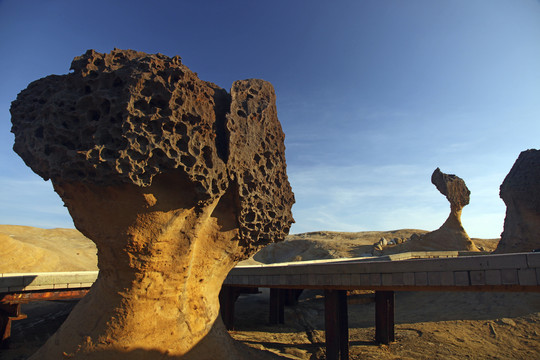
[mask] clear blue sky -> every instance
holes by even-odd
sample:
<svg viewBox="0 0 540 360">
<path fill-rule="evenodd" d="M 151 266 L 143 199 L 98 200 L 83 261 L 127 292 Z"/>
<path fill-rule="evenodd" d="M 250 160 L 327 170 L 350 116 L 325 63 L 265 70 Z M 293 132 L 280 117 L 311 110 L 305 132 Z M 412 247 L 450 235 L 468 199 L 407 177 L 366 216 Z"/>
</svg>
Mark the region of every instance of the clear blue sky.
<svg viewBox="0 0 540 360">
<path fill-rule="evenodd" d="M 50 74 L 67 74 L 72 58 L 90 49 L 107 53 L 115 47 L 183 57 L 183 62 L 205 80 L 211 81 L 228 90 L 236 79 L 261 78 L 272 82 L 277 94 L 278 114 L 286 135 L 288 173 L 297 201 L 293 209 L 296 221 L 292 233 L 321 230 L 362 231 L 406 228 L 437 229 L 449 214 L 449 203 L 429 181 L 434 168 L 463 177 L 472 193 L 471 202 L 463 211 L 463 224 L 471 237 L 498 237 L 503 229 L 505 206 L 498 194 L 499 187 L 521 150 L 540 147 L 540 2 L 536 0 L 499 0 L 317 1 L 313 0 L 235 1 L 150 1 L 0 0 L 0 200 L 0 223 L 49 227 L 73 227 L 72 221 L 49 182 L 42 181 L 13 151 L 9 108 L 16 95 L 32 81 Z"/>
</svg>

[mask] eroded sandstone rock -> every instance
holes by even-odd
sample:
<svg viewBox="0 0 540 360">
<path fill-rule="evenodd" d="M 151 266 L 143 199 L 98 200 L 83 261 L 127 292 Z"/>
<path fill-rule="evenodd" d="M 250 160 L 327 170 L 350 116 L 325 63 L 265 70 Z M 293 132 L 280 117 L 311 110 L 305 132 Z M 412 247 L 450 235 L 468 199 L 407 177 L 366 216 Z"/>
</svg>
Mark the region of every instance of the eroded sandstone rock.
<svg viewBox="0 0 540 360">
<path fill-rule="evenodd" d="M 500 188 L 500 195 L 507 207 L 503 233 L 501 235 L 501 239 L 496 250 L 497 253 L 510 252 L 525 252 L 540 249 L 540 150 L 530 149 L 521 153 L 503 182 Z"/>
<path fill-rule="evenodd" d="M 431 181 L 442 194 L 445 195 L 450 203 L 450 213 L 447 219 L 439 229 L 422 235 L 413 234 L 410 240 L 402 243 L 396 246 L 383 249 L 383 253 L 386 254 L 408 251 L 431 250 L 452 250 L 479 251 L 467 234 L 461 222 L 461 216 L 463 207 L 469 203 L 470 193 L 463 179 L 457 177 L 459 176 L 442 173 L 438 167 L 432 174 Z"/>
<path fill-rule="evenodd" d="M 34 171 L 45 179 L 51 179 L 56 192 L 61 196 L 79 230 L 97 244 L 99 277 L 88 295 L 82 300 L 59 330 L 33 358 L 38 359 L 58 359 L 64 356 L 83 359 L 226 358 L 234 359 L 253 358 L 234 344 L 223 328 L 219 314 L 218 296 L 223 280 L 234 265 L 269 242 L 283 240 L 293 221 L 291 211 L 294 197 L 287 179 L 284 152 L 284 136 L 277 117 L 273 86 L 262 80 L 235 81 L 229 93 L 213 84 L 201 80 L 175 57 L 114 49 L 109 55 L 91 51 L 74 59 L 69 75 L 49 76 L 31 83 L 11 106 L 15 150 Z"/>
<path fill-rule="evenodd" d="M 456 217 L 460 218 L 461 212 L 464 206 L 468 205 L 470 200 L 470 192 L 463 179 L 460 178 L 455 175 L 442 173 L 438 167 L 433 173 L 431 179 L 432 183 L 434 184 L 441 194 L 445 195 L 451 206 L 451 211 Z"/>
<path fill-rule="evenodd" d="M 470 192 L 465 183 L 464 180 L 455 175 L 442 173 L 438 167 L 432 174 L 431 181 L 442 194 L 445 195 L 450 204 L 450 213 L 444 224 L 438 229 L 422 236 L 421 241 L 435 249 L 446 250 L 457 250 L 478 251 L 478 250 L 467 234 L 461 222 L 461 216 L 463 207 L 469 204 L 470 196 Z"/>
</svg>

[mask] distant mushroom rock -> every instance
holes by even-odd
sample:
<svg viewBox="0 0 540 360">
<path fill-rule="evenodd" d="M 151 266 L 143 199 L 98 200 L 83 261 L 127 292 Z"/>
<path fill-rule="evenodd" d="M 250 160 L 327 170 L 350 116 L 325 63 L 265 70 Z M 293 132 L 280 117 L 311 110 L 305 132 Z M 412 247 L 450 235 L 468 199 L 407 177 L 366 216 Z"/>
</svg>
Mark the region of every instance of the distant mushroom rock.
<svg viewBox="0 0 540 360">
<path fill-rule="evenodd" d="M 479 251 L 467 234 L 461 222 L 461 216 L 463 207 L 469 204 L 470 192 L 465 183 L 464 180 L 455 175 L 442 173 L 438 167 L 432 174 L 431 181 L 442 194 L 445 195 L 450 203 L 450 213 L 447 219 L 439 229 L 419 236 L 414 233 L 410 240 L 394 246 L 384 248 L 383 253 L 387 254 L 407 251 L 436 250 L 448 250 Z"/>
<path fill-rule="evenodd" d="M 201 80 L 176 57 L 116 49 L 107 55 L 91 51 L 74 59 L 69 75 L 49 76 L 32 83 L 18 95 L 11 108 L 15 144 L 14 149 L 35 172 L 45 179 L 51 179 L 55 190 L 62 197 L 77 229 L 97 244 L 99 276 L 88 295 L 81 301 L 55 335 L 34 355 L 32 359 L 126 359 L 141 358 L 237 359 L 266 358 L 264 354 L 247 355 L 251 350 L 240 350 L 224 329 L 219 313 L 218 295 L 227 273 L 239 261 L 248 257 L 268 242 L 284 240 L 293 221 L 291 210 L 294 198 L 286 173 L 284 135 L 277 117 L 274 89 L 270 83 L 254 79 L 233 82 L 230 94 L 213 84 Z"/>
<path fill-rule="evenodd" d="M 434 249 L 447 250 L 456 250 L 479 251 L 467 234 L 461 222 L 461 216 L 463 207 L 469 204 L 470 196 L 470 192 L 466 185 L 464 180 L 453 174 L 445 174 L 438 168 L 432 173 L 431 181 L 442 194 L 445 195 L 450 203 L 450 213 L 444 224 L 438 229 L 422 236 L 421 242 L 429 243 Z"/>
<path fill-rule="evenodd" d="M 460 221 L 461 213 L 463 207 L 469 204 L 470 198 L 470 192 L 465 183 L 464 180 L 453 174 L 445 174 L 438 168 L 432 173 L 431 181 L 442 194 L 445 195 L 451 206 L 451 214 L 454 214 L 456 218 Z"/>
<path fill-rule="evenodd" d="M 503 233 L 501 235 L 501 239 L 495 252 L 500 253 L 525 252 L 540 249 L 540 150 L 530 149 L 521 153 L 503 182 L 500 188 L 500 196 L 505 203 L 507 207 Z"/>
</svg>

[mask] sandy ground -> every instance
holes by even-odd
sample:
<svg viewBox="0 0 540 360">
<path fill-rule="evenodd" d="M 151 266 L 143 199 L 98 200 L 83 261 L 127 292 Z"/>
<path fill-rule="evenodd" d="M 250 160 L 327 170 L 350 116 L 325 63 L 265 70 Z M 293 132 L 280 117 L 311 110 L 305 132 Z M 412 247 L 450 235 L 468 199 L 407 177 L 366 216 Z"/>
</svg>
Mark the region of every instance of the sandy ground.
<svg viewBox="0 0 540 360">
<path fill-rule="evenodd" d="M 388 346 L 376 345 L 373 341 L 375 333 L 374 324 L 374 305 L 369 294 L 349 295 L 350 359 L 540 359 L 540 294 L 478 293 L 452 293 L 402 292 L 396 294 L 395 318 L 396 322 L 396 341 Z M 255 300 L 248 297 L 239 298 L 236 308 L 236 329 L 230 333 L 234 338 L 256 348 L 267 349 L 299 359 L 324 359 L 324 300 L 320 292 L 310 291 L 305 293 L 298 306 L 286 308 L 285 324 L 280 326 L 267 326 L 268 300 L 264 294 L 260 295 L 257 308 L 250 304 Z"/>
<path fill-rule="evenodd" d="M 388 346 L 374 344 L 374 305 L 370 292 L 349 294 L 350 359 L 540 359 L 540 293 L 446 293 L 406 292 L 396 293 L 396 341 Z M 230 332 L 234 338 L 254 348 L 265 349 L 292 359 L 324 359 L 324 299 L 321 292 L 310 290 L 303 293 L 297 306 L 286 308 L 285 325 L 268 325 L 268 290 L 264 289 L 260 294 L 241 296 L 236 304 L 236 329 Z M 74 230 L 64 229 L 46 230 L 24 227 L 0 225 L 0 272 L 46 271 L 95 270 L 95 246 Z M 288 241 L 267 248 L 250 260 L 260 262 L 303 260 L 357 256 L 369 253 L 372 245 L 381 238 L 406 237 L 422 230 L 401 230 L 392 232 L 373 232 L 351 233 L 320 232 L 290 236 Z M 11 341 L 0 352 L 0 360 L 26 360 L 60 325 L 77 301 L 31 303 L 23 306 L 23 312 L 29 315 L 27 319 L 14 322 Z M 491 250 L 496 246 L 497 240 L 473 239 L 477 245 Z"/>
</svg>

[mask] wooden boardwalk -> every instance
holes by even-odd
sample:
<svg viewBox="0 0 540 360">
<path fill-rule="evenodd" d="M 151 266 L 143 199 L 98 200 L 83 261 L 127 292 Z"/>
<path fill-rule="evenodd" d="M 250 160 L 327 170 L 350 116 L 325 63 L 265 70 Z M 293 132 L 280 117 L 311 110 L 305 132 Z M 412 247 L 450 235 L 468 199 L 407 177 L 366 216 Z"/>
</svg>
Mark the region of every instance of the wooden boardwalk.
<svg viewBox="0 0 540 360">
<path fill-rule="evenodd" d="M 221 296 L 222 316 L 227 327 L 232 328 L 234 319 L 234 301 L 238 294 L 250 288 L 266 287 L 274 289 L 270 294 L 270 322 L 282 323 L 284 307 L 287 299 L 295 298 L 294 291 L 300 289 L 325 289 L 325 331 L 327 360 L 348 359 L 348 325 L 347 290 L 375 290 L 375 342 L 387 344 L 395 340 L 394 333 L 394 291 L 465 291 L 540 292 L 540 253 L 528 253 L 474 256 L 461 256 L 456 252 L 418 252 L 373 258 L 365 258 L 263 265 L 237 266 L 229 274 L 225 281 Z"/>
<path fill-rule="evenodd" d="M 262 287 L 270 288 L 270 322 L 283 323 L 283 305 L 295 301 L 302 289 L 323 289 L 325 293 L 325 311 L 327 359 L 348 359 L 347 290 L 375 290 L 376 314 L 376 342 L 387 343 L 394 340 L 394 291 L 461 291 L 540 292 L 540 253 L 528 253 L 470 256 L 456 252 L 415 252 L 381 257 L 313 261 L 262 265 L 238 266 L 232 269 L 225 281 L 220 297 L 223 320 L 228 328 L 234 326 L 234 303 L 240 293 L 253 292 Z M 81 297 L 85 295 L 98 275 L 97 271 L 81 272 L 20 274 L 0 274 L 0 328 L 2 339 L 8 338 L 12 320 L 24 318 L 20 311 L 20 304 L 38 300 L 50 300 Z"/>
</svg>

